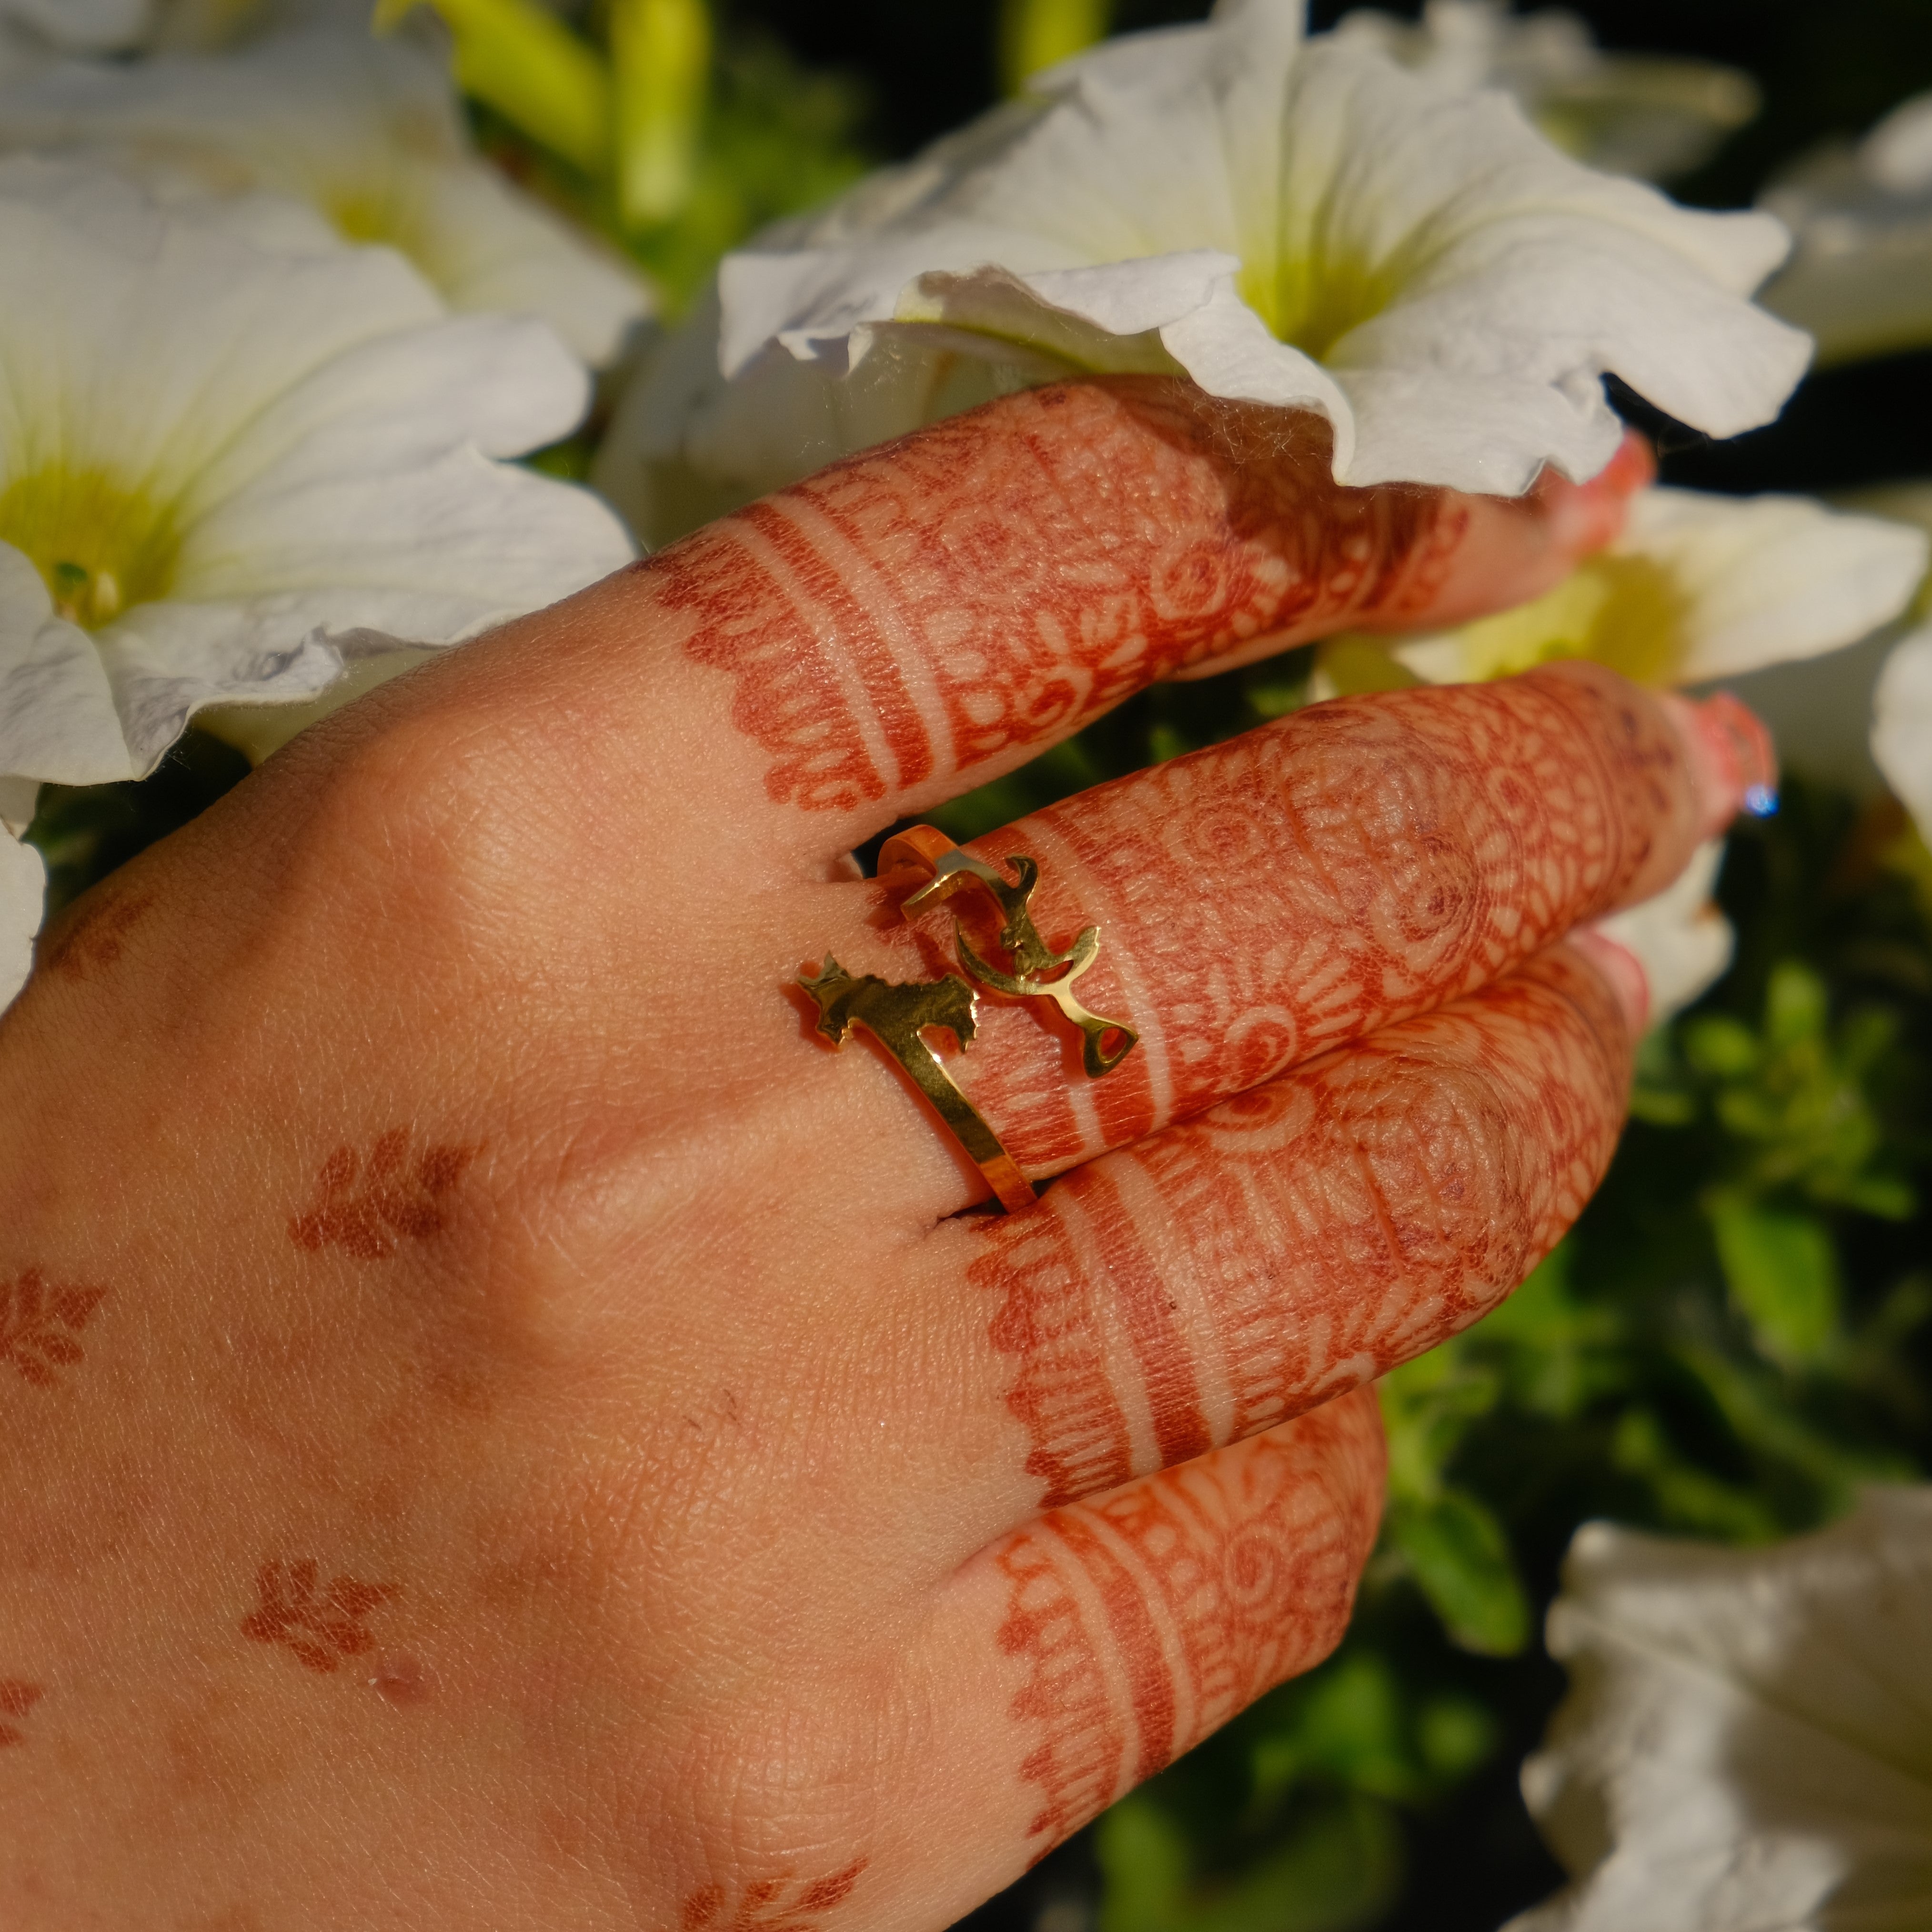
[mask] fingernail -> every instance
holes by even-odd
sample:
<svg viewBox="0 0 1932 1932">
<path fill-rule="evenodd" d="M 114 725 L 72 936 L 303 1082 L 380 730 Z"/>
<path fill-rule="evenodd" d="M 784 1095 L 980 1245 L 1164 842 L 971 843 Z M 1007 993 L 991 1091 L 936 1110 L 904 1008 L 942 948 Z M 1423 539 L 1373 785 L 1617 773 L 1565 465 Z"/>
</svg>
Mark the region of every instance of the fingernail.
<svg viewBox="0 0 1932 1932">
<path fill-rule="evenodd" d="M 1689 749 L 1693 780 L 1700 808 L 1698 838 L 1701 841 L 1722 831 L 1740 812 L 1765 817 L 1777 808 L 1778 765 L 1769 730 L 1745 705 L 1730 694 L 1721 692 L 1700 703 L 1667 694 L 1664 700 Z"/>
<path fill-rule="evenodd" d="M 1566 485 L 1550 507 L 1552 535 L 1559 549 L 1579 560 L 1604 549 L 1622 533 L 1628 515 L 1630 499 L 1655 478 L 1656 462 L 1647 441 L 1635 431 L 1628 431 L 1608 464 L 1595 476 L 1580 484 Z"/>
<path fill-rule="evenodd" d="M 1594 928 L 1579 928 L 1572 932 L 1569 940 L 1593 965 L 1614 994 L 1623 1012 L 1632 1041 L 1640 1040 L 1648 1028 L 1651 1005 L 1648 978 L 1642 963 L 1630 950 Z"/>
</svg>

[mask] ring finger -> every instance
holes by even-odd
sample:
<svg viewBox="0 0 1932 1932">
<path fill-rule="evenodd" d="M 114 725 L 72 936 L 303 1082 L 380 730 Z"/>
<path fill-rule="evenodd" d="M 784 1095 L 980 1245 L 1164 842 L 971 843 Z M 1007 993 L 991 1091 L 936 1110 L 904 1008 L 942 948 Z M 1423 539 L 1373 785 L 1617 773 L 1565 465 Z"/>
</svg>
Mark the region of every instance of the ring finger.
<svg viewBox="0 0 1932 1932">
<path fill-rule="evenodd" d="M 1100 950 L 1078 989 L 1087 1008 L 1138 1030 L 1138 1045 L 1100 1078 L 1082 1071 L 1082 1040 L 1045 998 L 981 1001 L 970 1046 L 944 1055 L 946 1071 L 1027 1176 L 1046 1176 L 1131 1142 L 1268 1081 L 1313 1056 L 1490 984 L 1583 922 L 1659 890 L 1770 770 L 1756 724 L 1726 700 L 1701 710 L 1643 692 L 1596 667 L 1570 664 L 1490 686 L 1412 691 L 1337 702 L 1082 795 L 975 843 L 974 852 L 998 862 L 1024 853 L 1040 869 L 1028 908 L 1046 945 L 1064 950 L 1083 928 L 1098 927 Z M 974 1166 L 928 1122 L 886 1056 L 818 1056 L 806 1041 L 795 1048 L 802 1120 L 837 1117 L 848 1160 L 900 1171 L 908 1222 L 926 1224 L 987 1191 Z M 856 884 L 812 892 L 824 941 L 809 956 L 901 986 L 960 971 L 962 943 L 997 955 L 999 920 L 956 932 L 950 907 L 904 923 L 884 888 Z"/>
</svg>

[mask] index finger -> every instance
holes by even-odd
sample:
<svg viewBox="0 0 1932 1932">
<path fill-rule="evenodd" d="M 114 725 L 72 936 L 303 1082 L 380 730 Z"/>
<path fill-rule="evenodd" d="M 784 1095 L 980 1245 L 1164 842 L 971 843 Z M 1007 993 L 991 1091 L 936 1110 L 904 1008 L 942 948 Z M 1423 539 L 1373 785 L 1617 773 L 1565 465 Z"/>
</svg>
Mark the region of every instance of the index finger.
<svg viewBox="0 0 1932 1932">
<path fill-rule="evenodd" d="M 584 621 L 546 655 L 560 702 L 589 687 L 609 698 L 616 635 L 649 655 L 628 686 L 656 730 L 697 742 L 728 715 L 744 749 L 735 762 L 707 755 L 705 781 L 730 822 L 754 826 L 782 862 L 847 851 L 887 825 L 1009 770 L 1157 679 L 1235 663 L 1354 624 L 1393 628 L 1451 622 L 1537 596 L 1620 526 L 1624 499 L 1648 470 L 1634 446 L 1588 485 L 1553 478 L 1514 501 L 1400 484 L 1348 490 L 1332 482 L 1322 423 L 1310 416 L 1214 399 L 1173 378 L 1065 382 L 1009 397 L 839 464 L 712 524 L 578 600 Z M 627 735 L 620 716 L 607 741 L 620 756 Z"/>
</svg>

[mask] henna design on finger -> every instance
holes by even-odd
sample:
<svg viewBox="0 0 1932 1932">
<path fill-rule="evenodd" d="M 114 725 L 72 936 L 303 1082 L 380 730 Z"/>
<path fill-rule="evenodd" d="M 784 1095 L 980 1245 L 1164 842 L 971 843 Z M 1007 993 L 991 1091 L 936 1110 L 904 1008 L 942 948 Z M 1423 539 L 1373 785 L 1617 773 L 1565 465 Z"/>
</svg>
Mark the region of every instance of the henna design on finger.
<svg viewBox="0 0 1932 1932">
<path fill-rule="evenodd" d="M 107 895 L 99 904 L 84 907 L 54 938 L 44 961 L 46 970 L 76 982 L 85 981 L 117 963 L 123 953 L 128 934 L 154 902 L 153 894 L 123 892 Z"/>
<path fill-rule="evenodd" d="M 1338 488 L 1329 478 L 1326 425 L 1316 418 L 1214 403 L 1171 383 L 1131 380 L 1043 388 L 842 462 L 672 545 L 647 566 L 659 602 L 691 620 L 686 651 L 737 680 L 732 722 L 770 754 L 769 796 L 806 810 L 848 811 L 993 762 L 1004 766 L 1104 712 L 1145 684 L 1244 642 L 1314 623 L 1424 608 L 1466 533 L 1467 507 L 1438 490 Z"/>
<path fill-rule="evenodd" d="M 1011 1712 L 1035 1742 L 1019 1772 L 1041 1795 L 1028 1833 L 1042 1855 L 1136 1784 L 1153 1774 L 1282 1679 L 1312 1666 L 1339 1641 L 1379 1520 L 1382 1442 L 1372 1396 L 1347 1397 L 1284 1430 L 1130 1485 L 1099 1502 L 1058 1509 L 1007 1540 L 994 1556 L 1009 1591 L 998 1643 L 1026 1672 Z"/>
<path fill-rule="evenodd" d="M 958 1083 L 1030 1174 L 1051 1172 L 1142 1138 L 1341 1043 L 1436 1006 L 1490 982 L 1625 898 L 1693 841 L 1694 808 L 1684 747 L 1661 708 L 1607 675 L 1567 669 L 1498 683 L 1339 701 L 1047 808 L 976 844 L 986 856 L 1022 850 L 1039 855 L 1048 920 L 1055 928 L 1096 919 L 1107 936 L 1084 998 L 1134 1017 L 1142 1043 L 1102 1088 L 1069 1097 L 1054 1052 L 1009 1032 L 961 1068 Z"/>
<path fill-rule="evenodd" d="M 428 1147 L 410 1165 L 406 1160 L 410 1130 L 398 1126 L 378 1138 L 365 1164 L 347 1143 L 334 1149 L 317 1174 L 316 1198 L 309 1208 L 289 1221 L 290 1237 L 296 1246 L 310 1252 L 337 1245 L 360 1259 L 383 1259 L 392 1256 L 400 1238 L 425 1239 L 446 1226 L 447 1200 L 482 1148 L 442 1143 Z"/>
<path fill-rule="evenodd" d="M 26 1736 L 16 1724 L 8 1720 L 26 1718 L 44 1694 L 41 1686 L 19 1678 L 0 1678 L 0 1748 L 22 1744 Z"/>
<path fill-rule="evenodd" d="M 399 1593 L 394 1586 L 366 1584 L 344 1574 L 333 1577 L 325 1590 L 320 1588 L 320 1566 L 314 1559 L 264 1562 L 257 1574 L 258 1608 L 242 1620 L 242 1632 L 254 1641 L 285 1646 L 308 1670 L 321 1673 L 333 1672 L 344 1658 L 370 1650 L 375 1640 L 364 1626 L 370 1613 L 392 1601 Z"/>
<path fill-rule="evenodd" d="M 59 1371 L 81 1363 L 84 1352 L 76 1340 L 106 1294 L 106 1289 L 50 1286 L 40 1269 L 29 1268 L 10 1283 L 0 1282 L 0 1364 L 10 1364 L 20 1378 L 40 1388 L 53 1388 L 59 1379 Z"/>
<path fill-rule="evenodd" d="M 862 1856 L 837 1872 L 814 1880 L 799 1882 L 789 1873 L 752 1882 L 734 1896 L 724 1885 L 711 1884 L 691 1893 L 684 1901 L 680 1914 L 681 1932 L 819 1932 L 815 1922 L 846 1900 L 868 1866 L 869 1860 Z"/>
<path fill-rule="evenodd" d="M 968 1280 L 993 1301 L 989 1345 L 1012 1365 L 1006 1403 L 1027 1434 L 1026 1468 L 1048 1509 L 1263 1430 L 1380 1374 L 1471 1323 L 1523 1278 L 1574 1220 L 1606 1168 L 1621 1124 L 1631 1047 L 1610 992 L 1582 960 L 1562 950 L 1454 1006 L 1392 1027 L 1064 1178 L 1032 1214 L 974 1228 Z"/>
</svg>

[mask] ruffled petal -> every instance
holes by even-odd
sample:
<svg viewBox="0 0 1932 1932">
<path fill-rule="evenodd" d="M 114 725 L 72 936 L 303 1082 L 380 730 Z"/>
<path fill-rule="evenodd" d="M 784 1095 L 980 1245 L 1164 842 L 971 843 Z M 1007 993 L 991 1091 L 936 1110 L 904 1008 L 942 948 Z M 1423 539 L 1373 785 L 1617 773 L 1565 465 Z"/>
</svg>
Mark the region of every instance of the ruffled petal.
<svg viewBox="0 0 1932 1932">
<path fill-rule="evenodd" d="M 84 630 L 56 616 L 45 583 L 32 562 L 14 547 L 0 542 L 0 775 L 14 778 L 80 785 L 124 779 L 136 775 L 116 712 L 112 690 L 93 642 Z"/>
<path fill-rule="evenodd" d="M 309 203 L 347 239 L 397 247 L 458 310 L 530 314 L 549 322 L 577 354 L 594 364 L 609 361 L 650 304 L 644 283 L 627 265 L 510 184 L 471 151 L 445 64 L 409 40 L 372 38 L 364 19 L 305 32 L 277 34 L 220 56 L 170 54 L 128 66 L 68 65 L 0 91 L 0 144 L 44 149 L 80 149 L 107 158 L 166 191 L 224 195 L 268 190 Z"/>
<path fill-rule="evenodd" d="M 1431 86 L 1375 54 L 1322 40 L 1299 45 L 1294 7 L 1258 0 L 1199 28 L 1120 43 L 1048 76 L 1046 99 L 893 177 L 863 217 L 798 228 L 727 260 L 721 272 L 722 372 L 740 376 L 774 342 L 836 374 L 860 367 L 886 320 L 946 331 L 946 344 L 1013 362 L 1028 351 L 1079 369 L 1155 367 L 1147 337 L 1210 392 L 1321 410 L 1334 425 L 1335 476 L 1348 484 L 1402 480 L 1515 494 L 1547 463 L 1582 478 L 1606 461 L 1618 437 L 1600 378 L 1613 371 L 1673 416 L 1720 436 L 1768 422 L 1806 366 L 1808 340 L 1744 299 L 1786 251 L 1785 230 L 1770 218 L 1686 211 L 1640 184 L 1595 174 L 1556 152 L 1504 97 Z"/>
<path fill-rule="evenodd" d="M 41 621 L 13 645 L 0 772 L 79 783 L 146 773 L 196 709 L 217 703 L 311 698 L 342 672 L 340 643 L 363 628 L 442 644 L 564 596 L 628 562 L 633 549 L 615 517 L 589 493 L 496 461 L 566 434 L 588 400 L 584 369 L 542 322 L 498 316 L 449 317 L 416 272 L 389 250 L 255 247 L 260 203 L 202 203 L 164 212 L 115 174 L 17 159 L 0 164 L 0 244 L 36 264 L 0 315 L 0 409 L 10 421 L 3 473 L 20 518 L 80 515 L 86 547 L 131 546 L 139 568 L 114 578 L 115 598 L 132 607 L 92 616 L 93 636 L 53 620 L 39 570 L 64 568 L 64 526 L 38 531 L 48 555 L 14 558 L 22 613 L 31 578 Z"/>
<path fill-rule="evenodd" d="M 1872 749 L 1875 758 L 1894 792 L 1911 812 L 1922 837 L 1932 843 L 1932 626 L 1916 629 L 1898 644 L 1880 674 L 1874 697 Z"/>
<path fill-rule="evenodd" d="M 1524 1766 L 1523 1792 L 1547 1840 L 1575 1881 L 1568 1892 L 1511 1922 L 1510 1932 L 1820 1932 L 1833 1925 L 1922 1924 L 1932 1906 L 1932 1791 L 1924 1731 L 1932 1703 L 1932 1648 L 1924 1610 L 1932 1582 L 1932 1489 L 1870 1490 L 1852 1516 L 1828 1530 L 1763 1550 L 1736 1550 L 1654 1538 L 1592 1523 L 1577 1533 L 1547 1628 L 1550 1652 L 1569 1666 L 1572 1686 L 1541 1752 Z"/>
<path fill-rule="evenodd" d="M 1643 967 L 1650 995 L 1649 1024 L 1660 1025 L 1695 1000 L 1728 970 L 1735 950 L 1735 932 L 1712 898 L 1723 860 L 1725 842 L 1720 837 L 1700 846 L 1678 879 L 1660 895 L 1598 922 L 1595 929 L 1631 952 Z"/>
<path fill-rule="evenodd" d="M 44 920 L 46 877 L 44 863 L 38 851 L 6 832 L 0 832 L 0 1009 L 10 1004 L 24 986 L 33 968 L 34 940 Z"/>
</svg>

